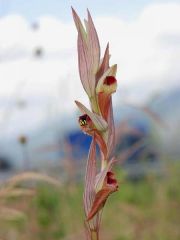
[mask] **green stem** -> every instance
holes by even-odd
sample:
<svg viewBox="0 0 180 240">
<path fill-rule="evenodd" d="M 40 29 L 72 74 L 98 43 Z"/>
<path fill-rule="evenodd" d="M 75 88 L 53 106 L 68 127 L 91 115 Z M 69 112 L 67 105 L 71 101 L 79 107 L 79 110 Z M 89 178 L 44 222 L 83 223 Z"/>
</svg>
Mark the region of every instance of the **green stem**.
<svg viewBox="0 0 180 240">
<path fill-rule="evenodd" d="M 103 171 L 107 166 L 107 159 L 102 159 L 101 162 L 101 171 Z"/>
<path fill-rule="evenodd" d="M 98 231 L 92 230 L 91 233 L 91 240 L 99 240 L 99 235 Z"/>
<path fill-rule="evenodd" d="M 90 101 L 93 112 L 98 113 L 96 114 L 100 114 L 100 111 L 96 96 L 92 96 L 91 98 L 90 96 Z"/>
</svg>

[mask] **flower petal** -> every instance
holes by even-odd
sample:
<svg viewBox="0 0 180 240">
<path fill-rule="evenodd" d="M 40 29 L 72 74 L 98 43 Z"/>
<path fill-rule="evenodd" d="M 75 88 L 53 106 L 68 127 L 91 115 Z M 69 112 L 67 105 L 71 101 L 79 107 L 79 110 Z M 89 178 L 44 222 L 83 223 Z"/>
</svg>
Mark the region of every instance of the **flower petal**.
<svg viewBox="0 0 180 240">
<path fill-rule="evenodd" d="M 102 132 L 107 130 L 108 126 L 107 123 L 100 115 L 93 113 L 84 106 L 84 105 L 77 101 L 75 101 L 76 104 L 80 110 L 81 111 L 89 116 L 92 121 L 94 124 L 97 130 Z"/>
</svg>

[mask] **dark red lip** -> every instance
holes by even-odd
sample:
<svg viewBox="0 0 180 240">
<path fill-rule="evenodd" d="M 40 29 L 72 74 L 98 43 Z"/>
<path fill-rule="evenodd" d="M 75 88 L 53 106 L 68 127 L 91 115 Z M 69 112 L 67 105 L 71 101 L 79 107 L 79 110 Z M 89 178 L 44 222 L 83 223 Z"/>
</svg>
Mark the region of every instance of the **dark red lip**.
<svg viewBox="0 0 180 240">
<path fill-rule="evenodd" d="M 116 78 L 112 76 L 107 76 L 104 81 L 104 84 L 109 85 L 111 85 L 117 82 Z"/>
</svg>

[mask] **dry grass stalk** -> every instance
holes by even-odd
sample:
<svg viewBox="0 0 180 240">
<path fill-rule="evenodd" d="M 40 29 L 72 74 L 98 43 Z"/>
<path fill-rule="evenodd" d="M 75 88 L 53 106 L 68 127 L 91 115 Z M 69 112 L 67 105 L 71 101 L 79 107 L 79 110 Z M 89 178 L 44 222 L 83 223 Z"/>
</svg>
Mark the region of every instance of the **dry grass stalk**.
<svg viewBox="0 0 180 240">
<path fill-rule="evenodd" d="M 21 182 L 26 182 L 31 180 L 32 181 L 41 181 L 46 182 L 50 184 L 52 184 L 58 187 L 62 186 L 61 182 L 51 177 L 40 173 L 32 172 L 23 172 L 25 173 L 21 173 L 14 176 L 8 180 L 7 180 L 5 184 L 9 187 L 15 187 L 17 185 L 23 183 Z"/>
</svg>

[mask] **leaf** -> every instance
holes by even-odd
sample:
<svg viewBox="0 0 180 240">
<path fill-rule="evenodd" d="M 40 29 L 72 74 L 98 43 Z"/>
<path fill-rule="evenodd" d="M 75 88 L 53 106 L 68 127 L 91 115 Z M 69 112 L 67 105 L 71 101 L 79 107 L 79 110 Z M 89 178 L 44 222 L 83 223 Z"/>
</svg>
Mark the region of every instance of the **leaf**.
<svg viewBox="0 0 180 240">
<path fill-rule="evenodd" d="M 84 199 L 84 203 L 86 215 L 89 211 L 93 200 L 93 194 L 95 197 L 94 187 L 95 183 L 96 169 L 96 151 L 95 140 L 93 137 L 91 144 L 88 157 L 86 169 L 85 178 L 85 186 Z"/>
<path fill-rule="evenodd" d="M 86 215 L 86 218 L 90 210 L 95 197 L 95 193 L 94 189 L 96 172 L 96 148 L 95 141 L 94 137 L 93 137 L 90 148 L 87 163 L 85 177 L 85 188 L 83 197 L 84 201 L 84 207 Z M 93 223 L 91 224 L 92 226 L 90 227 L 93 227 Z"/>
</svg>

